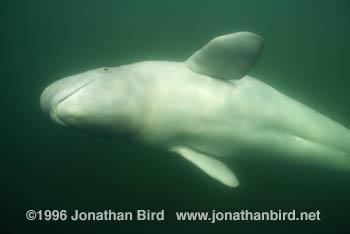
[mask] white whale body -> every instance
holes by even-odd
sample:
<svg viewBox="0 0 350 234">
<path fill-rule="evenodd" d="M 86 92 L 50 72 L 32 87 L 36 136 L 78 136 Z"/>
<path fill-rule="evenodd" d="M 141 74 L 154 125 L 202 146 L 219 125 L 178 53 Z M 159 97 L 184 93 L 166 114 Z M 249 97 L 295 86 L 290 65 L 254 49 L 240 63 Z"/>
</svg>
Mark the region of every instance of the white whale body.
<svg viewBox="0 0 350 234">
<path fill-rule="evenodd" d="M 263 40 L 255 34 L 246 32 L 239 32 L 215 38 L 184 62 L 147 61 L 113 68 L 99 68 L 65 78 L 48 86 L 41 95 L 41 108 L 56 122 L 64 126 L 73 128 L 89 135 L 116 138 L 156 147 L 177 153 L 196 165 L 206 173 L 224 184 L 233 187 L 238 186 L 239 182 L 234 173 L 223 161 L 233 159 L 251 149 L 276 155 L 283 159 L 322 164 L 338 169 L 350 170 L 350 134 L 349 129 L 339 124 L 281 93 L 268 85 L 246 74 L 258 60 L 263 48 Z"/>
</svg>

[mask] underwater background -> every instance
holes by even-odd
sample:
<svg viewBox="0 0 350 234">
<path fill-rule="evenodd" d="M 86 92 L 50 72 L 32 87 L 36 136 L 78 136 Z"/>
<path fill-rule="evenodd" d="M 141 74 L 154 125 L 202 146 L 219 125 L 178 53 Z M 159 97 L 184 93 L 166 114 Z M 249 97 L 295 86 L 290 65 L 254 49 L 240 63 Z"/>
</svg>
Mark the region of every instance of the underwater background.
<svg viewBox="0 0 350 234">
<path fill-rule="evenodd" d="M 192 164 L 177 155 L 111 140 L 92 138 L 53 123 L 40 109 L 39 98 L 44 88 L 56 80 L 66 76 L 103 66 L 117 66 L 147 60 L 162 60 L 183 61 L 214 37 L 238 31 L 251 31 L 264 38 L 265 46 L 262 56 L 250 74 L 295 99 L 331 118 L 346 127 L 350 128 L 350 77 L 349 73 L 350 35 L 350 0 L 268 0 L 264 1 L 152 0 L 103 0 L 99 1 L 85 0 L 4 0 L 0 2 L 1 38 L 1 121 L 2 125 L 1 144 L 1 196 L 1 226 L 5 233 L 141 233 L 145 232 L 180 233 L 346 233 L 350 231 L 350 173 L 306 165 L 264 160 L 229 161 L 228 165 L 234 169 L 240 181 L 240 187 L 233 189 L 225 186 L 209 177 Z M 134 211 L 138 209 L 165 210 L 165 221 L 76 222 L 68 221 L 27 221 L 24 213 L 30 209 L 38 210 L 55 209 L 94 211 L 112 210 L 117 211 Z M 246 209 L 256 211 L 283 210 L 312 211 L 321 210 L 321 221 L 224 221 L 213 224 L 205 221 L 183 222 L 176 220 L 175 211 L 238 211 Z"/>
</svg>

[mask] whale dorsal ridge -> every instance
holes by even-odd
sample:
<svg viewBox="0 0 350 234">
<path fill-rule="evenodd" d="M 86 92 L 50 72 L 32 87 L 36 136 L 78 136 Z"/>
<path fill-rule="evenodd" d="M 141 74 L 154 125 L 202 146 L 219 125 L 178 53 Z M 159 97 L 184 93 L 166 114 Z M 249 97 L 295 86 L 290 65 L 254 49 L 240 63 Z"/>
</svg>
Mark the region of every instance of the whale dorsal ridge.
<svg viewBox="0 0 350 234">
<path fill-rule="evenodd" d="M 263 49 L 263 39 L 259 36 L 255 34 L 247 32 L 239 32 L 217 37 L 212 40 L 201 49 L 194 53 L 190 58 L 185 61 L 186 67 L 195 72 L 216 78 L 228 80 L 239 79 L 246 75 L 254 65 L 258 59 Z"/>
</svg>

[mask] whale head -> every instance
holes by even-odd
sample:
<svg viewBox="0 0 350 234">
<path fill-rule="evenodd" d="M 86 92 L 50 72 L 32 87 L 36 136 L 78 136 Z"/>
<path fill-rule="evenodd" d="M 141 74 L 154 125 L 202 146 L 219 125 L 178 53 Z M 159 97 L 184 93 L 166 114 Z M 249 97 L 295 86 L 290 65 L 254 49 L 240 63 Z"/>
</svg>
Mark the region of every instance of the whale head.
<svg viewBox="0 0 350 234">
<path fill-rule="evenodd" d="M 51 119 L 55 122 L 66 127 L 71 127 L 89 135 L 107 137 L 133 136 L 137 135 L 137 129 L 142 117 L 143 107 L 142 102 L 145 98 L 146 92 L 133 77 L 130 73 L 121 70 L 117 68 L 111 68 L 105 67 L 88 71 L 75 75 L 70 76 L 57 81 L 48 86 L 41 95 L 40 102 L 41 107 L 44 112 L 50 115 Z M 129 98 L 131 93 L 133 98 Z"/>
</svg>

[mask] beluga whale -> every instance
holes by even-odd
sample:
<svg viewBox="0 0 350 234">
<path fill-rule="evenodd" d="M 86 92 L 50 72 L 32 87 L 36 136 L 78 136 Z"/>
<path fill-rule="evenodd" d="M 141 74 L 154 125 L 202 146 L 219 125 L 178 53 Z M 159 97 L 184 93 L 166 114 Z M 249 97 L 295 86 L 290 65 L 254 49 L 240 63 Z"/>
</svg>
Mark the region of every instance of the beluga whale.
<svg viewBox="0 0 350 234">
<path fill-rule="evenodd" d="M 95 137 L 106 137 L 157 148 L 178 154 L 201 169 L 206 174 L 227 186 L 235 187 L 240 184 L 235 172 L 225 163 L 229 160 L 235 160 L 251 150 L 262 152 L 265 157 L 269 155 L 295 163 L 307 163 L 323 165 L 331 168 L 350 171 L 350 134 L 349 129 L 286 95 L 257 79 L 247 75 L 262 53 L 264 42 L 260 36 L 249 32 L 238 32 L 214 38 L 183 62 L 163 61 L 147 61 L 116 67 L 103 67 L 67 77 L 57 81 L 47 87 L 43 92 L 40 99 L 41 109 L 57 123 Z"/>
</svg>

